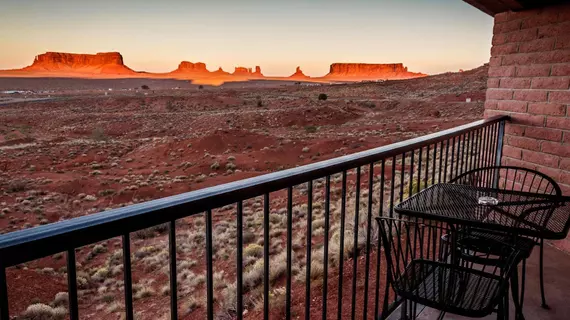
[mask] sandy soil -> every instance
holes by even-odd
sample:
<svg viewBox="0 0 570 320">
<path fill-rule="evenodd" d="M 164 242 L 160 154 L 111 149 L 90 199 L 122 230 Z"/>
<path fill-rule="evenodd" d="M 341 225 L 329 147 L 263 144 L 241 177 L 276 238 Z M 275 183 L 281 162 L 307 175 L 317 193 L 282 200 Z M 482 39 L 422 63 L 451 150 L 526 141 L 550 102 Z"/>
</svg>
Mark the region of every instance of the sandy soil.
<svg viewBox="0 0 570 320">
<path fill-rule="evenodd" d="M 0 90 L 32 90 L 25 97 L 0 94 L 0 230 L 4 233 L 215 185 L 340 156 L 434 132 L 482 118 L 487 67 L 471 71 L 417 79 L 379 83 L 319 85 L 290 82 L 252 81 L 201 88 L 184 81 L 148 79 L 86 80 L 72 79 L 0 79 Z M 122 310 L 120 240 L 112 239 L 99 244 L 78 249 L 81 317 L 91 319 L 120 319 Z M 168 316 L 168 267 L 167 240 L 164 227 L 133 235 L 134 272 L 137 319 L 161 319 Z M 183 319 L 204 318 L 204 275 L 203 216 L 195 216 L 178 222 L 179 310 Z M 65 289 L 65 256 L 60 254 L 10 269 L 8 275 L 11 314 L 20 315 L 30 304 L 39 302 L 57 307 L 54 296 Z M 228 206 L 214 212 L 214 229 L 217 312 L 220 319 L 231 319 L 231 283 L 235 282 L 235 206 Z M 284 192 L 271 194 L 271 237 L 272 267 L 281 265 L 278 260 L 285 244 Z M 295 187 L 295 271 L 301 273 L 304 267 L 307 219 L 303 207 L 306 197 L 306 186 Z M 261 198 L 245 201 L 245 231 L 251 234 L 246 250 L 253 244 L 263 245 L 262 233 Z M 313 249 L 322 251 L 323 181 L 317 181 L 314 192 L 321 194 L 313 219 Z M 272 318 L 281 318 L 284 278 L 281 274 L 272 283 Z M 247 318 L 256 319 L 260 313 L 259 283 L 250 286 L 246 298 Z M 343 314 L 349 312 L 353 264 L 351 259 L 344 261 Z M 294 280 L 294 315 L 304 315 L 304 282 Z M 329 276 L 330 312 L 335 315 L 339 272 L 332 268 Z M 320 316 L 320 298 L 314 298 L 311 304 L 312 316 Z M 246 266 L 247 272 L 255 272 L 259 256 L 254 254 Z M 321 297 L 322 287 L 317 276 L 312 288 L 312 296 Z M 363 275 L 357 274 L 358 302 L 362 302 Z M 376 272 L 376 250 L 374 245 L 370 255 L 372 275 Z M 366 258 L 359 244 L 358 269 L 363 270 Z M 354 189 L 354 173 L 350 173 L 349 188 Z M 320 93 L 328 94 L 326 102 L 316 99 Z M 338 194 L 334 194 L 334 211 L 338 210 Z M 335 176 L 332 187 L 337 188 L 341 180 Z M 42 290 L 28 284 L 42 282 Z M 46 99 L 25 102 L 16 99 Z M 331 226 L 338 222 L 334 213 Z M 148 84 L 149 90 L 139 89 Z"/>
</svg>

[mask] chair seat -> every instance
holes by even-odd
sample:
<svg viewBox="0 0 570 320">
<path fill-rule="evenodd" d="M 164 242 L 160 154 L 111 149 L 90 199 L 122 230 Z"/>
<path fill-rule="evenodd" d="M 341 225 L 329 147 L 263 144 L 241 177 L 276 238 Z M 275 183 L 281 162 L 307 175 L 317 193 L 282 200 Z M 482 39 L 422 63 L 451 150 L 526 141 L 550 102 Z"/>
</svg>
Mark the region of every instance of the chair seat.
<svg viewBox="0 0 570 320">
<path fill-rule="evenodd" d="M 500 256 L 502 252 L 502 244 L 510 244 L 518 250 L 519 254 L 519 260 L 523 260 L 529 258 L 536 243 L 533 239 L 525 237 L 517 237 L 513 239 L 512 236 L 504 234 L 489 232 L 482 229 L 471 229 L 469 233 L 459 240 L 461 245 L 468 248 L 473 247 L 478 251 Z M 444 242 L 449 242 L 449 234 L 446 234 L 441 237 Z"/>
<path fill-rule="evenodd" d="M 529 258 L 536 243 L 533 239 L 525 237 L 515 237 L 514 239 L 508 235 L 487 232 L 484 230 L 479 229 L 475 229 L 469 233 L 476 237 L 477 241 L 481 243 L 482 239 L 487 239 L 495 243 L 509 243 L 513 245 L 519 252 L 519 258 L 522 260 Z M 489 252 L 494 254 L 498 254 L 498 252 Z M 484 240 L 481 244 L 485 244 Z M 498 246 L 490 246 L 495 248 Z"/>
<path fill-rule="evenodd" d="M 501 277 L 481 271 L 445 263 L 427 260 L 413 260 L 399 279 L 395 279 L 394 288 L 397 294 L 411 301 L 444 311 L 470 317 L 483 317 L 492 313 L 498 303 L 501 296 L 500 283 Z"/>
</svg>

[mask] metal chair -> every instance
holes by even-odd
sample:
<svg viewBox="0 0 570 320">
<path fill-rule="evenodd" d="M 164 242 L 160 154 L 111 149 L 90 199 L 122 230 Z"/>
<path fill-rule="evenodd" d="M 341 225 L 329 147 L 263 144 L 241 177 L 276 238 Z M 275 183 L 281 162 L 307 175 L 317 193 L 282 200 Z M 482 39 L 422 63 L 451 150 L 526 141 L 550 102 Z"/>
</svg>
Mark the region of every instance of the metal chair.
<svg viewBox="0 0 570 320">
<path fill-rule="evenodd" d="M 487 188 L 492 188 L 516 192 L 528 192 L 553 196 L 561 197 L 562 193 L 560 188 L 556 182 L 551 178 L 544 174 L 535 170 L 525 168 L 509 166 L 493 166 L 489 167 L 478 168 L 464 173 L 452 179 L 449 183 L 454 183 Z M 472 230 L 477 237 L 488 237 L 498 241 L 505 242 L 510 241 L 516 245 L 522 253 L 520 257 L 522 261 L 522 285 L 520 301 L 521 305 L 524 298 L 524 287 L 526 272 L 526 259 L 531 255 L 534 245 L 539 245 L 540 249 L 539 266 L 541 295 L 543 308 L 548 309 L 546 302 L 544 285 L 543 266 L 544 238 L 515 237 L 513 240 L 512 235 L 491 235 L 485 230 Z M 529 206 L 527 214 L 537 213 L 534 216 L 536 224 L 546 226 L 555 208 L 533 208 Z"/>
<path fill-rule="evenodd" d="M 477 240 L 472 234 L 464 234 L 461 228 L 439 222 L 415 219 L 415 221 L 378 217 L 381 240 L 386 256 L 388 268 L 388 279 L 396 294 L 404 299 L 402 310 L 404 319 L 408 318 L 408 302 L 418 303 L 441 311 L 440 320 L 447 313 L 479 318 L 497 312 L 497 319 L 508 319 L 508 290 L 509 278 L 516 267 L 520 252 L 508 243 L 489 242 L 478 251 L 462 239 Z M 453 241 L 446 242 L 441 240 L 444 234 L 449 235 Z M 500 256 L 496 256 L 489 252 L 498 252 Z"/>
</svg>

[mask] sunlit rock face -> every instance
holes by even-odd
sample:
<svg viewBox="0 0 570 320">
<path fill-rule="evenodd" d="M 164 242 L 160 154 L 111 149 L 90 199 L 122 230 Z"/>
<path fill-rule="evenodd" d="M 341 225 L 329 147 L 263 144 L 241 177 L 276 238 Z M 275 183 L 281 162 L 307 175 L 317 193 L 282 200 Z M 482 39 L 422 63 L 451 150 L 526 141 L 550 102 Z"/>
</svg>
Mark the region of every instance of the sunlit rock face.
<svg viewBox="0 0 570 320">
<path fill-rule="evenodd" d="M 117 52 L 113 52 L 92 54 L 81 54 L 54 52 L 47 52 L 36 56 L 32 65 L 23 69 L 30 71 L 55 71 L 102 74 L 128 74 L 135 72 L 124 65 L 123 58 L 121 54 Z"/>
<path fill-rule="evenodd" d="M 334 79 L 359 79 L 363 80 L 368 79 L 405 79 L 426 76 L 425 74 L 419 73 L 409 72 L 407 67 L 405 67 L 402 63 L 384 64 L 347 63 L 333 63 L 330 67 L 329 73 L 324 77 Z"/>
<path fill-rule="evenodd" d="M 296 69 L 295 73 L 290 76 L 289 78 L 297 79 L 306 78 L 310 78 L 304 74 L 299 65 Z"/>
<path fill-rule="evenodd" d="M 206 67 L 206 64 L 201 62 L 194 63 L 186 61 L 182 61 L 174 72 L 183 73 L 207 73 L 209 72 Z"/>
</svg>

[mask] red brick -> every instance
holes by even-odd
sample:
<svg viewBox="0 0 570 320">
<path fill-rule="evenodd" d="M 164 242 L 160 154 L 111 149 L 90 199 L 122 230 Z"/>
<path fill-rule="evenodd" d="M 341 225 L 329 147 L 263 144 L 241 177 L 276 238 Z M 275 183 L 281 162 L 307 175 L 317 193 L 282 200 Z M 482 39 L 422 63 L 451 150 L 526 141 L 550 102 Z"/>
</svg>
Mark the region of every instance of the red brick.
<svg viewBox="0 0 570 320">
<path fill-rule="evenodd" d="M 540 142 L 535 139 L 523 137 L 509 136 L 508 139 L 508 145 L 519 148 L 529 150 L 539 151 L 540 149 Z"/>
<path fill-rule="evenodd" d="M 495 57 L 491 57 L 489 62 L 489 66 L 494 66 L 492 67 L 501 66 L 502 60 L 502 56 L 499 56 Z"/>
<path fill-rule="evenodd" d="M 525 127 L 518 125 L 513 124 L 511 123 L 507 123 L 507 124 L 505 127 L 505 134 L 510 135 L 516 136 L 520 136 L 524 135 L 524 133 Z"/>
<path fill-rule="evenodd" d="M 515 90 L 513 99 L 515 100 L 526 101 L 532 101 L 536 102 L 547 101 L 548 97 L 548 91 L 544 90 Z"/>
<path fill-rule="evenodd" d="M 514 66 L 505 66 L 507 67 L 500 66 L 502 67 L 489 67 L 489 77 L 510 77 L 515 76 L 515 70 L 516 70 Z"/>
<path fill-rule="evenodd" d="M 511 166 L 524 167 L 529 168 L 529 164 L 523 161 L 507 157 L 503 157 L 502 161 L 502 165 Z"/>
<path fill-rule="evenodd" d="M 505 89 L 488 89 L 486 94 L 486 98 L 489 100 L 508 100 L 512 99 L 513 95 L 513 90 Z"/>
<path fill-rule="evenodd" d="M 503 147 L 503 155 L 511 158 L 518 159 L 522 159 L 522 150 L 519 148 L 513 147 L 506 145 L 504 146 Z"/>
<path fill-rule="evenodd" d="M 507 100 L 503 101 L 498 101 L 497 108 L 499 110 L 509 111 L 512 112 L 524 113 L 528 110 L 527 109 L 528 102 L 520 101 Z"/>
<path fill-rule="evenodd" d="M 504 66 L 521 65 L 530 65 L 532 64 L 539 59 L 539 53 L 522 53 L 518 54 L 514 54 L 503 56 L 502 60 L 501 64 Z"/>
<path fill-rule="evenodd" d="M 509 44 L 495 45 L 491 48 L 491 54 L 492 56 L 505 55 L 516 53 L 518 52 L 518 43 L 507 43 Z"/>
<path fill-rule="evenodd" d="M 552 76 L 566 76 L 570 75 L 570 64 L 566 63 L 568 64 L 557 64 L 552 66 Z"/>
<path fill-rule="evenodd" d="M 570 195 L 570 185 L 563 184 L 559 184 L 560 188 L 561 188 L 562 194 L 567 196 Z M 563 242 L 561 241 L 556 241 L 552 244 Z M 564 247 L 561 249 L 565 250 L 568 249 Z M 566 240 L 567 241 L 562 241 L 564 242 L 568 241 Z M 570 249 L 567 250 L 570 251 Z"/>
<path fill-rule="evenodd" d="M 520 77 L 532 77 L 549 76 L 550 74 L 551 69 L 551 65 L 534 65 L 530 66 L 517 66 L 516 69 L 516 75 Z M 509 75 L 505 75 L 505 77 L 511 76 Z"/>
<path fill-rule="evenodd" d="M 557 38 L 555 48 L 558 49 L 563 49 L 570 48 L 570 35 L 566 35 L 568 36 L 562 36 Z M 570 34 L 570 30 L 569 29 L 567 33 Z"/>
<path fill-rule="evenodd" d="M 555 155 L 560 156 L 565 158 L 569 158 L 570 156 L 570 150 L 569 146 L 561 143 L 560 142 L 556 142 L 544 141 L 542 144 L 542 151 L 546 153 Z"/>
<path fill-rule="evenodd" d="M 570 21 L 570 6 L 568 5 L 562 5 L 556 8 L 559 10 L 559 22 Z"/>
<path fill-rule="evenodd" d="M 553 24 L 543 26 L 539 28 L 538 29 L 537 35 L 539 38 L 554 37 L 560 36 L 568 34 L 570 27 L 570 22 L 565 22 L 561 23 Z"/>
<path fill-rule="evenodd" d="M 562 131 L 558 130 L 540 127 L 529 127 L 525 129 L 525 137 L 538 139 L 540 140 L 561 141 L 562 139 Z"/>
<path fill-rule="evenodd" d="M 521 28 L 521 22 L 520 20 L 516 20 L 514 21 L 510 21 L 502 23 L 496 23 L 494 26 L 493 33 L 496 34 L 510 32 L 518 30 L 522 29 Z"/>
<path fill-rule="evenodd" d="M 570 158 L 562 158 L 560 162 L 560 169 L 568 171 L 570 171 Z"/>
<path fill-rule="evenodd" d="M 563 139 L 563 143 L 569 144 L 569 148 L 570 146 L 570 131 L 566 131 L 564 134 Z"/>
<path fill-rule="evenodd" d="M 499 88 L 500 79 L 498 78 L 488 78 L 487 83 L 487 88 Z"/>
<path fill-rule="evenodd" d="M 570 62 L 570 50 L 555 50 L 553 51 L 543 52 L 536 54 L 533 57 L 532 61 L 536 64 L 557 63 L 561 63 Z"/>
<path fill-rule="evenodd" d="M 513 114 L 511 119 L 513 123 L 522 125 L 537 126 L 544 126 L 544 121 L 545 117 L 541 115 L 519 114 Z"/>
<path fill-rule="evenodd" d="M 507 34 L 501 33 L 502 34 L 497 34 L 493 35 L 492 41 L 492 45 L 495 46 L 495 45 L 499 45 L 503 44 L 507 42 Z"/>
<path fill-rule="evenodd" d="M 524 42 L 533 40 L 538 38 L 538 28 L 534 28 L 530 29 L 527 29 L 513 32 L 505 34 L 501 34 L 505 37 L 504 43 L 517 42 Z"/>
<path fill-rule="evenodd" d="M 559 180 L 559 182 L 563 184 L 570 185 L 570 172 L 564 171 L 562 171 Z"/>
<path fill-rule="evenodd" d="M 490 109 L 495 110 L 499 109 L 498 108 L 497 104 L 498 105 L 497 101 L 494 101 L 489 100 L 485 101 L 485 106 L 484 104 L 485 109 Z"/>
<path fill-rule="evenodd" d="M 531 83 L 531 79 L 529 78 L 502 78 L 500 81 L 500 88 L 524 89 L 526 89 L 530 88 Z"/>
<path fill-rule="evenodd" d="M 509 21 L 509 12 L 502 12 L 504 13 L 499 13 L 495 15 L 494 20 L 495 24 L 500 23 L 506 22 Z"/>
<path fill-rule="evenodd" d="M 537 164 L 542 165 L 553 168 L 557 168 L 558 166 L 559 161 L 559 157 L 551 155 L 546 154 L 541 152 L 537 152 L 528 150 L 523 150 L 522 153 L 522 160 Z"/>
<path fill-rule="evenodd" d="M 558 22 L 558 11 L 544 11 L 540 14 L 532 16 L 522 21 L 521 29 L 525 29 L 535 27 L 551 24 Z M 506 26 L 502 28 L 505 28 L 509 29 Z"/>
<path fill-rule="evenodd" d="M 570 130 L 570 118 L 560 117 L 547 117 L 546 127 L 551 128 L 555 128 L 565 130 Z"/>
<path fill-rule="evenodd" d="M 532 79 L 532 84 L 531 88 L 536 89 L 568 89 L 570 86 L 570 77 L 543 77 L 541 78 L 536 78 Z"/>
<path fill-rule="evenodd" d="M 556 181 L 558 181 L 560 177 L 561 172 L 563 172 L 559 169 L 557 168 L 551 168 L 543 166 L 537 165 L 534 169 L 552 178 Z"/>
<path fill-rule="evenodd" d="M 519 48 L 519 52 L 523 53 L 534 52 L 541 52 L 553 50 L 556 40 L 555 38 L 546 38 L 542 39 L 539 39 L 526 42 L 520 44 Z"/>
<path fill-rule="evenodd" d="M 570 105 L 570 91 L 551 91 L 549 95 L 549 98 L 551 102 L 569 103 Z"/>
<path fill-rule="evenodd" d="M 484 119 L 489 118 L 494 116 L 503 115 L 506 113 L 502 111 L 493 110 L 489 109 L 486 109 L 484 112 Z"/>
<path fill-rule="evenodd" d="M 562 116 L 566 114 L 566 106 L 562 105 L 563 104 L 549 103 L 529 103 L 528 108 L 528 112 L 532 114 L 538 114 L 558 116 Z"/>
</svg>

